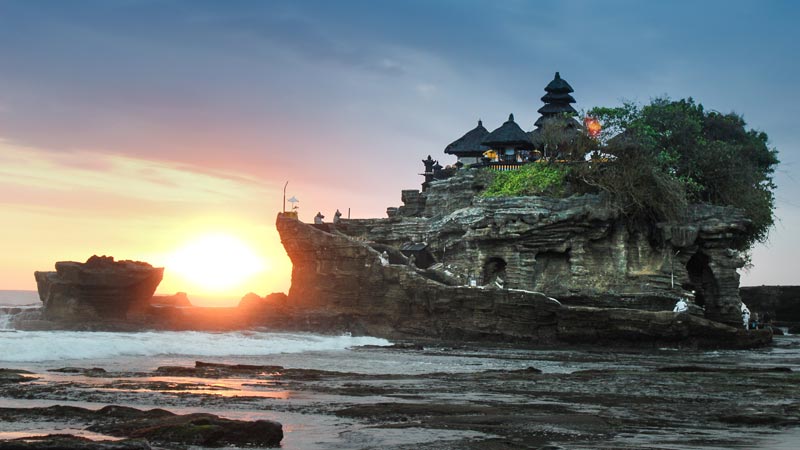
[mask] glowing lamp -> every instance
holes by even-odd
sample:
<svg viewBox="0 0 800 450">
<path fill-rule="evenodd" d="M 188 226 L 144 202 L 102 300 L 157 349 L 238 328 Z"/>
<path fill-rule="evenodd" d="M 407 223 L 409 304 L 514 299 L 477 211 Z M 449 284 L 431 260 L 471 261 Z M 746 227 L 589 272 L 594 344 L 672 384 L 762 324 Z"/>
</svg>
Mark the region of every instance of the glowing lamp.
<svg viewBox="0 0 800 450">
<path fill-rule="evenodd" d="M 592 138 L 598 138 L 602 130 L 602 127 L 600 123 L 596 118 L 592 117 L 584 117 L 584 125 L 588 135 Z"/>
</svg>

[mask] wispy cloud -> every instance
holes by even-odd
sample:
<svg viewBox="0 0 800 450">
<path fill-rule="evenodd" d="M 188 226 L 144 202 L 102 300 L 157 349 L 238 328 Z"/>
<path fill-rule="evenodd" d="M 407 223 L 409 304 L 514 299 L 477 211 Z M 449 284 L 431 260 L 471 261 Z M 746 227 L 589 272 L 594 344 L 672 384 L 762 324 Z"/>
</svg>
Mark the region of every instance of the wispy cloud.
<svg viewBox="0 0 800 450">
<path fill-rule="evenodd" d="M 0 141 L 0 150 L 5 161 L 0 168 L 0 179 L 5 187 L 0 193 L 0 204 L 20 204 L 20 192 L 27 192 L 26 204 L 35 199 L 36 206 L 86 213 L 103 213 L 96 206 L 106 207 L 114 199 L 120 207 L 129 202 L 137 208 L 118 208 L 134 215 L 148 213 L 147 204 L 160 214 L 164 209 L 158 205 L 183 204 L 200 210 L 231 206 L 231 202 L 250 203 L 267 194 L 269 190 L 264 184 L 260 184 L 245 176 L 220 172 L 195 170 L 185 165 L 179 165 L 124 156 L 85 152 L 57 153 L 15 146 Z"/>
</svg>

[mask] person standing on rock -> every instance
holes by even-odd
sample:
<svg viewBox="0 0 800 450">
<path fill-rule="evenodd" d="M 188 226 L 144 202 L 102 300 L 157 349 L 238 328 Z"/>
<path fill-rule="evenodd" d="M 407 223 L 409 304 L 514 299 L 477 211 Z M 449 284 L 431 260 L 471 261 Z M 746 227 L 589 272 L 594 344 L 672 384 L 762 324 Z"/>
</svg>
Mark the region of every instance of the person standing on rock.
<svg viewBox="0 0 800 450">
<path fill-rule="evenodd" d="M 318 212 L 316 216 L 314 218 L 314 223 L 317 224 L 323 224 L 323 220 L 325 216 L 322 215 L 321 212 Z"/>
</svg>

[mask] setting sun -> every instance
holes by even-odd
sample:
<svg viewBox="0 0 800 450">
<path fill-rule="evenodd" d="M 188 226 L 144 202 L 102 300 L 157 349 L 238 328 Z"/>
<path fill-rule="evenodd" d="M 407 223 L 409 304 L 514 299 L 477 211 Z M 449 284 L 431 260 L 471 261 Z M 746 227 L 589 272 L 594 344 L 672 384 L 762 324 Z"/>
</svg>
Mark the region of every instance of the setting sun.
<svg viewBox="0 0 800 450">
<path fill-rule="evenodd" d="M 183 279 L 191 286 L 199 288 L 208 293 L 216 293 L 233 289 L 244 284 L 252 277 L 266 270 L 266 262 L 249 246 L 239 238 L 226 234 L 218 233 L 202 235 L 188 242 L 169 256 L 166 261 L 166 269 Z"/>
</svg>

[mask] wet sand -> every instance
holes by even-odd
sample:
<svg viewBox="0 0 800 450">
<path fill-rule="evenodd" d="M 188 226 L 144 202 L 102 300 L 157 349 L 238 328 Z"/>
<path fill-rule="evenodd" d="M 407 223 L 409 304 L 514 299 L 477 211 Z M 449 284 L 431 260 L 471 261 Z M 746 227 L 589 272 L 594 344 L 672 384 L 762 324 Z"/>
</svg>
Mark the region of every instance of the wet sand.
<svg viewBox="0 0 800 450">
<path fill-rule="evenodd" d="M 0 421 L 0 439 L 62 431 L 99 439 L 85 429 L 91 424 L 72 417 L 46 415 L 34 408 L 57 404 L 99 409 L 107 405 L 128 405 L 139 409 L 162 408 L 178 414 L 205 412 L 240 420 L 276 420 L 284 425 L 283 449 L 580 449 L 666 449 L 795 448 L 800 435 L 800 338 L 778 336 L 775 347 L 749 351 L 691 351 L 670 349 L 621 351 L 609 349 L 538 350 L 473 346 L 404 346 L 400 348 L 357 348 L 334 358 L 340 362 L 310 361 L 305 369 L 303 355 L 248 358 L 209 358 L 209 365 L 179 359 L 143 371 L 134 364 L 94 369 L 94 365 L 51 371 L 64 367 L 17 364 L 13 369 L 29 369 L 32 381 L 0 382 L 0 405 L 11 420 Z M 409 367 L 382 374 L 379 369 L 394 362 Z M 329 366 L 331 371 L 310 367 Z"/>
</svg>

